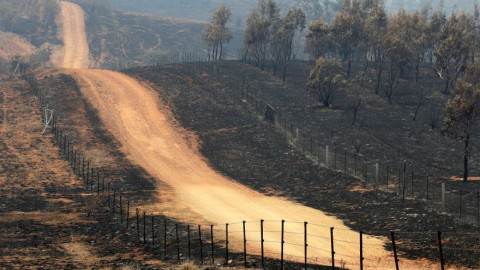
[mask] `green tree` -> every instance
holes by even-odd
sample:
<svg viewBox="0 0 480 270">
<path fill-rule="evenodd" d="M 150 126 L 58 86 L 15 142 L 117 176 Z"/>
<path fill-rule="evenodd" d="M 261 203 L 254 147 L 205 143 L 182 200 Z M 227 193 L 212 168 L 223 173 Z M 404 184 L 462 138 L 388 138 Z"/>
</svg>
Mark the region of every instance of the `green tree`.
<svg viewBox="0 0 480 270">
<path fill-rule="evenodd" d="M 474 127 L 477 125 L 480 118 L 480 87 L 478 74 L 480 76 L 480 65 L 477 63 L 468 68 L 465 80 L 460 80 L 456 85 L 453 99 L 446 103 L 446 113 L 442 129 L 442 133 L 449 135 L 460 141 L 463 147 L 463 161 L 464 169 L 463 180 L 467 182 L 469 173 L 468 160 L 470 154 L 471 148 L 470 144 Z"/>
<path fill-rule="evenodd" d="M 225 5 L 221 5 L 216 11 L 211 22 L 205 27 L 202 33 L 202 36 L 206 45 L 209 59 L 217 60 L 221 60 L 224 55 L 224 44 L 229 43 L 232 38 L 230 31 L 227 26 L 227 24 L 231 16 L 231 10 L 227 7 Z"/>
<path fill-rule="evenodd" d="M 325 107 L 329 107 L 333 101 L 336 93 L 346 85 L 345 75 L 342 71 L 341 65 L 336 61 L 331 59 L 327 60 L 322 57 L 317 59 L 315 67 L 311 70 L 307 84 L 308 90 L 318 96 L 317 97 L 318 101 L 322 103 Z"/>
</svg>

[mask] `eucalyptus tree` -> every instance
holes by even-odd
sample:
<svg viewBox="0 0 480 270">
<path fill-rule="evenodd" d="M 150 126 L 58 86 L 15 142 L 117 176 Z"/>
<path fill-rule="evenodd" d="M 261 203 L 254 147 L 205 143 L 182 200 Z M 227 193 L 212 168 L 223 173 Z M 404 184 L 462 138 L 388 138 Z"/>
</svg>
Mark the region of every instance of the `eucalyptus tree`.
<svg viewBox="0 0 480 270">
<path fill-rule="evenodd" d="M 208 58 L 214 60 L 219 60 L 223 59 L 224 53 L 224 44 L 229 43 L 232 38 L 232 34 L 227 26 L 227 24 L 231 16 L 231 11 L 229 8 L 222 4 L 216 11 L 210 23 L 206 25 L 202 32 L 202 36 L 204 40 L 208 54 Z"/>
</svg>

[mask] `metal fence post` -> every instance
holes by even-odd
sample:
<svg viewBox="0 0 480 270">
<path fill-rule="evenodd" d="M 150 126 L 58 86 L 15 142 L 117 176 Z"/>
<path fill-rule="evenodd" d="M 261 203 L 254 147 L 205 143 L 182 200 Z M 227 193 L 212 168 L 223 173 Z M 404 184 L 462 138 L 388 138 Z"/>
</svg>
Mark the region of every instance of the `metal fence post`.
<svg viewBox="0 0 480 270">
<path fill-rule="evenodd" d="M 214 238 L 213 229 L 214 225 L 211 225 L 210 228 L 211 236 L 210 234 L 211 238 L 211 247 L 212 261 L 212 265 L 215 265 L 214 248 Z"/>
<path fill-rule="evenodd" d="M 395 240 L 395 236 L 393 231 L 391 231 L 392 249 L 393 247 L 394 258 L 395 262 L 396 270 L 399 270 L 399 263 L 398 265 L 399 260 L 398 259 L 396 245 Z"/>
<path fill-rule="evenodd" d="M 261 263 L 263 269 L 265 267 L 264 260 L 264 221 L 263 218 L 260 222 L 261 236 Z"/>
<path fill-rule="evenodd" d="M 445 209 L 446 201 L 445 185 L 445 183 L 443 183 L 441 184 L 442 202 L 442 209 Z"/>
<path fill-rule="evenodd" d="M 307 232 L 307 228 L 308 222 L 304 222 L 304 269 L 307 270 L 308 264 L 308 251 Z"/>
<path fill-rule="evenodd" d="M 331 247 L 331 256 L 332 270 L 335 270 L 335 259 L 334 242 L 334 227 L 331 227 L 330 230 Z"/>
<path fill-rule="evenodd" d="M 244 221 L 242 222 L 243 226 L 243 240 L 244 246 L 243 244 L 244 250 L 244 264 L 246 268 L 247 265 L 247 251 L 246 242 L 247 244 L 246 235 L 246 231 L 245 224 L 246 226 L 246 221 Z"/>
<path fill-rule="evenodd" d="M 201 265 L 203 265 L 203 246 L 201 232 L 201 225 L 198 225 L 199 238 L 200 250 L 200 257 Z"/>
<path fill-rule="evenodd" d="M 364 232 L 360 231 L 360 269 L 363 270 L 363 263 L 364 259 L 363 254 L 363 233 Z"/>
<path fill-rule="evenodd" d="M 229 225 L 230 224 L 226 223 L 226 238 L 225 242 L 226 246 L 226 257 L 225 264 L 228 265 L 229 263 L 229 237 L 228 239 L 229 234 L 228 231 Z"/>
<path fill-rule="evenodd" d="M 438 244 L 440 260 L 441 266 L 441 270 L 442 270 L 446 269 L 444 267 L 444 261 L 442 245 L 442 239 L 441 234 L 442 234 L 439 230 L 438 232 Z"/>
<path fill-rule="evenodd" d="M 281 265 L 280 269 L 284 270 L 284 242 L 285 244 L 284 237 L 284 230 L 285 220 L 282 220 L 281 231 Z"/>
</svg>

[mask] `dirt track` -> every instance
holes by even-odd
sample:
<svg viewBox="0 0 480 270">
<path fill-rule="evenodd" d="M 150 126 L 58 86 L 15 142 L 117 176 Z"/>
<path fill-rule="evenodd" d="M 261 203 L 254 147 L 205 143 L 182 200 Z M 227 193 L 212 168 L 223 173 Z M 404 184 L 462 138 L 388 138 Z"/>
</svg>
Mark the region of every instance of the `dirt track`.
<svg viewBox="0 0 480 270">
<path fill-rule="evenodd" d="M 85 22 L 83 9 L 77 5 L 69 2 L 61 1 L 61 20 L 62 38 L 64 42 L 64 48 L 60 57 L 54 61 L 58 67 L 71 68 L 89 68 L 89 51 L 85 30 Z"/>
<path fill-rule="evenodd" d="M 169 185 L 172 189 L 167 193 L 159 191 L 159 200 L 163 202 L 157 206 L 159 210 L 168 209 L 167 215 L 185 221 L 202 220 L 206 223 L 222 225 L 227 222 L 256 221 L 248 223 L 249 251 L 258 250 L 260 237 L 258 232 L 260 219 L 265 219 L 265 247 L 267 254 L 280 253 L 280 220 L 287 219 L 285 230 L 294 233 L 286 235 L 285 241 L 290 244 L 285 247 L 286 254 L 303 257 L 303 221 L 309 221 L 309 234 L 313 236 L 311 245 L 322 249 L 309 249 L 309 258 L 317 257 L 319 263 L 329 264 L 329 227 L 335 227 L 337 259 L 344 262 L 346 267 L 356 267 L 359 263 L 358 245 L 350 242 L 358 242 L 358 233 L 343 225 L 342 221 L 314 209 L 291 202 L 281 198 L 265 196 L 224 177 L 209 167 L 206 161 L 199 153 L 195 136 L 187 132 L 177 125 L 170 112 L 153 90 L 125 75 L 117 72 L 102 70 L 75 69 L 69 71 L 78 81 L 84 95 L 97 111 L 102 121 L 113 136 L 120 142 L 122 149 L 133 162 L 141 166 L 155 178 Z M 63 2 L 62 9 L 64 27 L 65 55 L 62 67 L 83 68 L 88 67 L 88 47 L 83 23 L 77 21 L 84 16 L 79 6 Z M 366 265 L 383 269 L 394 268 L 392 255 L 382 247 L 386 240 L 364 235 Z M 240 250 L 241 234 L 232 234 L 233 248 Z M 415 261 L 415 266 L 406 260 L 402 260 L 402 266 L 411 269 L 417 268 L 426 269 L 426 265 L 422 267 Z M 231 224 L 232 232 L 241 230 L 241 224 Z M 70 18 L 74 18 L 74 23 L 70 24 Z M 290 259 L 301 260 L 294 257 Z"/>
</svg>

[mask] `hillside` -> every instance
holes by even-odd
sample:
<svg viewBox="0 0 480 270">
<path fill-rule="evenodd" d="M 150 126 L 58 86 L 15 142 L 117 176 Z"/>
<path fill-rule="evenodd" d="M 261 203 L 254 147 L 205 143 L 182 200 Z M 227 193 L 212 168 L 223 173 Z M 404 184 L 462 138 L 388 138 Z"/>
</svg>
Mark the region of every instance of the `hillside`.
<svg viewBox="0 0 480 270">
<path fill-rule="evenodd" d="M 155 63 L 149 55 L 155 52 L 171 54 L 189 52 L 194 52 L 203 57 L 204 44 L 201 37 L 201 33 L 205 25 L 203 22 L 169 18 L 118 11 L 102 6 L 89 4 L 88 1 L 82 0 L 77 2 L 84 8 L 86 15 L 86 29 L 91 55 L 94 60 L 93 67 L 100 67 L 114 69 L 145 65 L 151 65 Z M 226 58 L 236 58 L 238 49 L 240 45 L 242 32 L 233 28 L 234 41 L 226 46 Z"/>
<path fill-rule="evenodd" d="M 202 269 L 234 269 L 253 268 L 276 269 L 330 269 L 331 264 L 347 269 L 395 269 L 397 254 L 401 269 L 427 269 L 446 264 L 447 268 L 470 269 L 479 266 L 480 181 L 460 182 L 452 181 L 458 173 L 455 158 L 459 153 L 454 141 L 441 135 L 437 126 L 446 98 L 435 89 L 442 81 L 433 74 L 430 63 L 422 64 L 418 84 L 408 84 L 413 74 L 407 69 L 400 78 L 400 89 L 392 105 L 366 87 L 357 124 L 351 124 L 353 93 L 339 91 L 332 107 L 324 108 L 305 89 L 305 79 L 313 63 L 295 60 L 289 64 L 286 83 L 271 73 L 244 62 L 232 61 L 175 63 L 125 69 L 121 72 L 97 68 L 103 67 L 118 68 L 149 64 L 148 51 L 175 52 L 185 49 L 200 50 L 201 43 L 194 39 L 202 24 L 110 10 L 103 2 L 82 0 L 82 5 L 60 1 L 61 12 L 56 21 L 63 47 L 55 50 L 54 67 L 22 70 L 21 75 L 0 76 L 0 146 L 2 153 L 0 167 L 0 194 L 4 200 L 0 204 L 0 252 L 0 265 L 10 268 L 52 268 L 177 269 L 179 264 L 192 261 Z M 44 134 L 42 120 L 49 119 L 49 108 L 54 110 L 54 118 Z M 363 66 L 353 63 L 353 74 L 358 74 Z M 376 75 L 373 68 L 365 78 Z M 472 164 L 479 164 L 480 159 L 473 157 Z"/>
</svg>

